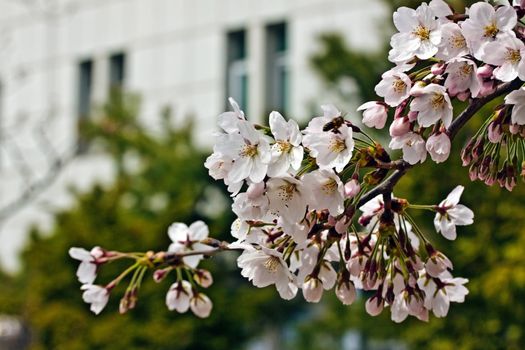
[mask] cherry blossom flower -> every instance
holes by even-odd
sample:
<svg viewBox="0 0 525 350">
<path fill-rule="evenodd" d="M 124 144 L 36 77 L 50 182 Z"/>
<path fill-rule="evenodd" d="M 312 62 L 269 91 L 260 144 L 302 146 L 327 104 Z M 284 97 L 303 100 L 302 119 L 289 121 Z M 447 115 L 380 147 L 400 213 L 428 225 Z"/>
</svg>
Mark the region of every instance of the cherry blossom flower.
<svg viewBox="0 0 525 350">
<path fill-rule="evenodd" d="M 265 194 L 265 182 L 259 182 L 261 183 L 252 184 L 248 187 L 247 192 L 238 194 L 234 199 L 232 206 L 232 210 L 237 216 L 243 220 L 262 220 L 267 216 L 269 203 L 268 198 Z"/>
<path fill-rule="evenodd" d="M 99 247 L 94 247 L 90 252 L 82 248 L 73 247 L 69 249 L 69 255 L 73 258 L 77 260 L 81 261 L 76 273 L 79 281 L 84 284 L 92 284 L 96 278 L 97 268 L 97 259 L 101 258 L 104 254 L 104 251 Z"/>
<path fill-rule="evenodd" d="M 239 130 L 239 134 L 229 134 L 225 140 L 217 144 L 216 151 L 229 158 L 234 161 L 228 173 L 227 178 L 229 182 L 234 183 L 241 181 L 247 178 L 256 183 L 262 181 L 266 175 L 271 158 L 270 147 L 268 139 L 254 128 L 249 122 L 239 121 L 238 124 Z"/>
<path fill-rule="evenodd" d="M 463 186 L 457 186 L 436 208 L 437 213 L 434 220 L 434 224 L 436 231 L 441 233 L 444 237 L 450 240 L 454 240 L 456 237 L 456 226 L 458 225 L 462 226 L 472 224 L 474 215 L 472 211 L 464 205 L 458 204 L 464 188 Z"/>
<path fill-rule="evenodd" d="M 482 59 L 485 44 L 497 40 L 510 36 L 514 37 L 513 29 L 517 23 L 517 17 L 516 12 L 511 6 L 500 6 L 497 10 L 490 4 L 483 2 L 477 2 L 470 7 L 469 12 L 469 18 L 463 22 L 461 26 L 463 34 L 467 41 L 471 46 L 474 56 L 478 59 Z"/>
<path fill-rule="evenodd" d="M 384 98 L 386 104 L 392 107 L 395 107 L 410 96 L 410 90 L 412 86 L 412 82 L 408 75 L 402 72 L 396 67 L 382 74 L 382 80 L 376 85 L 375 90 L 378 96 L 380 96 Z"/>
<path fill-rule="evenodd" d="M 469 91 L 472 97 L 477 97 L 481 88 L 481 81 L 477 73 L 476 64 L 471 60 L 463 58 L 457 58 L 450 61 L 446 69 L 447 77 L 444 84 L 451 96 L 455 96 L 462 92 Z"/>
<path fill-rule="evenodd" d="M 432 277 L 439 277 L 444 271 L 453 269 L 453 265 L 451 261 L 442 253 L 434 250 L 425 264 L 425 269 L 427 274 Z"/>
<path fill-rule="evenodd" d="M 511 116 L 511 120 L 512 124 L 525 125 L 525 88 L 521 87 L 520 89 L 515 90 L 508 94 L 505 98 L 505 103 L 509 105 L 513 105 Z"/>
<path fill-rule="evenodd" d="M 410 164 L 415 164 L 419 162 L 423 163 L 426 159 L 427 153 L 425 146 L 425 141 L 420 135 L 413 132 L 409 132 L 402 136 L 392 138 L 389 147 L 392 149 L 402 149 L 403 153 L 403 159 Z"/>
<path fill-rule="evenodd" d="M 329 131 L 318 133 L 314 133 L 305 135 L 303 144 L 310 149 L 310 155 L 316 158 L 316 162 L 320 169 L 325 169 L 327 170 L 335 168 L 337 172 L 341 172 L 351 159 L 354 146 L 354 142 L 352 136 L 352 129 L 345 125 L 341 125 L 337 130 L 337 132 Z"/>
<path fill-rule="evenodd" d="M 519 76 L 520 80 L 525 80 L 525 45 L 521 40 L 514 37 L 506 37 L 504 39 L 492 42 L 486 44 L 482 56 L 482 60 L 486 63 L 497 66 L 493 73 L 496 79 L 506 82 L 510 82 Z"/>
<path fill-rule="evenodd" d="M 428 152 L 431 156 L 432 160 L 437 163 L 441 163 L 448 159 L 450 152 L 451 146 L 451 142 L 449 136 L 444 132 L 438 132 L 440 133 L 433 134 L 429 137 L 426 144 L 426 148 Z"/>
<path fill-rule="evenodd" d="M 427 59 L 433 56 L 437 53 L 439 44 L 441 40 L 441 34 L 438 21 L 435 18 L 434 14 L 427 4 L 423 2 L 416 10 L 405 7 L 399 8 L 393 15 L 394 24 L 400 32 L 393 35 L 390 43 L 392 48 L 389 54 L 389 60 L 393 62 L 404 62 L 415 56 L 420 59 Z"/>
<path fill-rule="evenodd" d="M 465 296 L 469 293 L 468 290 L 464 285 L 468 282 L 468 279 L 462 278 L 453 278 L 451 274 L 445 271 L 439 278 L 429 278 L 424 276 L 418 280 L 418 285 L 425 293 L 425 308 L 432 310 L 436 317 L 445 317 L 447 314 L 450 306 L 450 302 L 456 302 L 463 303 Z"/>
<path fill-rule="evenodd" d="M 172 284 L 166 296 L 166 304 L 169 310 L 171 311 L 175 310 L 180 313 L 185 313 L 189 309 L 190 305 L 190 299 L 192 298 L 193 294 L 190 282 L 184 280 L 177 282 Z"/>
<path fill-rule="evenodd" d="M 168 229 L 168 235 L 173 242 L 169 247 L 168 251 L 170 252 L 181 253 L 195 251 L 205 251 L 213 249 L 209 246 L 199 242 L 208 237 L 209 231 L 207 225 L 202 221 L 196 221 L 188 227 L 185 223 L 173 223 Z M 186 256 L 182 259 L 185 264 L 193 268 L 196 268 L 198 264 L 203 257 L 202 255 L 192 255 L 190 256 Z"/>
<path fill-rule="evenodd" d="M 321 210 L 328 209 L 330 213 L 335 216 L 341 214 L 344 210 L 344 186 L 340 179 L 333 171 L 323 170 L 317 170 L 305 175 L 302 180 L 305 187 L 309 188 L 310 197 L 309 201 L 310 205 L 310 209 L 314 209 Z"/>
<path fill-rule="evenodd" d="M 378 129 L 382 129 L 385 125 L 387 117 L 387 110 L 386 106 L 380 103 L 373 101 L 364 104 L 358 107 L 357 111 L 364 110 L 362 122 L 365 125 L 372 128 L 373 127 Z"/>
<path fill-rule="evenodd" d="M 305 215 L 309 193 L 308 189 L 304 186 L 302 182 L 292 177 L 283 177 L 279 178 L 271 178 L 267 183 L 267 194 L 269 202 L 269 210 L 273 213 L 282 217 L 289 222 L 300 222 Z"/>
<path fill-rule="evenodd" d="M 303 157 L 303 148 L 301 145 L 301 134 L 297 124 L 293 119 L 286 122 L 280 113 L 273 111 L 270 115 L 269 120 L 270 128 L 273 135 L 274 135 L 275 141 L 271 148 L 272 158 L 268 170 L 268 176 L 280 176 L 287 175 L 290 169 L 296 171 L 300 168 Z"/>
<path fill-rule="evenodd" d="M 109 298 L 109 290 L 106 288 L 98 285 L 88 284 L 83 284 L 80 289 L 84 291 L 82 296 L 84 301 L 85 302 L 92 305 L 90 305 L 90 310 L 97 315 L 104 309 L 108 302 Z"/>
<path fill-rule="evenodd" d="M 421 89 L 421 95 L 416 96 L 410 105 L 410 110 L 418 112 L 417 120 L 420 125 L 424 127 L 428 127 L 434 124 L 440 120 L 443 122 L 445 127 L 449 126 L 452 120 L 452 105 L 445 87 L 437 84 L 429 84 Z"/>
<path fill-rule="evenodd" d="M 240 108 L 237 102 L 230 96 L 228 100 L 234 111 L 228 111 L 223 113 L 219 115 L 218 119 L 218 123 L 219 127 L 227 133 L 235 133 L 239 132 L 239 121 L 246 121 L 244 113 Z"/>
<path fill-rule="evenodd" d="M 397 323 L 403 322 L 406 319 L 408 315 L 412 315 L 424 320 L 428 314 L 424 308 L 424 300 L 412 294 L 406 289 L 405 289 L 400 292 L 396 294 L 394 301 L 391 306 L 391 320 Z"/>
<path fill-rule="evenodd" d="M 197 316 L 201 318 L 205 318 L 209 316 L 211 312 L 213 305 L 211 301 L 208 296 L 202 293 L 197 293 L 192 296 L 190 300 L 189 305 L 193 313 Z"/>
<path fill-rule="evenodd" d="M 441 25 L 442 40 L 439 46 L 439 50 L 435 56 L 446 61 L 463 56 L 469 54 L 469 49 L 465 38 L 459 25 L 455 23 L 452 22 Z"/>
<path fill-rule="evenodd" d="M 294 279 L 282 257 L 282 254 L 274 250 L 261 247 L 261 249 L 248 249 L 244 250 L 237 260 L 238 265 L 241 269 L 241 275 L 249 279 L 257 287 L 262 288 L 274 284 L 281 298 L 288 300 L 294 298 L 298 289 L 294 283 Z"/>
</svg>

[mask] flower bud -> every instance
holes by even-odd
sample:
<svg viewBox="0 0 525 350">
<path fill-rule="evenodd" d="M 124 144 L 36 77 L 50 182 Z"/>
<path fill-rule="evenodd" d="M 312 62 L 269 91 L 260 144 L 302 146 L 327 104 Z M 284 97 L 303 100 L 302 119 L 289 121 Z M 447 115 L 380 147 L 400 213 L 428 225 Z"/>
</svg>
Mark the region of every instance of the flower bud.
<svg viewBox="0 0 525 350">
<path fill-rule="evenodd" d="M 308 276 L 302 287 L 303 296 L 307 302 L 315 303 L 319 302 L 321 298 L 323 293 L 323 289 L 322 282 L 316 277 Z"/>
<path fill-rule="evenodd" d="M 491 122 L 488 127 L 488 138 L 490 142 L 495 143 L 499 143 L 501 140 L 503 136 L 501 128 L 501 124 L 493 122 Z"/>
<path fill-rule="evenodd" d="M 402 136 L 409 132 L 410 128 L 410 123 L 407 117 L 403 117 L 401 118 L 395 119 L 392 123 L 389 129 L 390 135 L 393 137 L 397 137 Z"/>
<path fill-rule="evenodd" d="M 352 198 L 358 194 L 361 188 L 359 182 L 355 179 L 351 179 L 351 180 L 347 182 L 344 186 L 344 190 L 345 198 Z"/>
<path fill-rule="evenodd" d="M 337 297 L 341 302 L 344 305 L 350 305 L 355 301 L 356 295 L 356 290 L 354 284 L 350 281 L 343 281 L 337 285 L 335 292 Z"/>
<path fill-rule="evenodd" d="M 484 97 L 485 96 L 489 95 L 495 91 L 496 87 L 494 81 L 490 80 L 482 83 L 480 91 L 478 96 Z"/>
<path fill-rule="evenodd" d="M 431 73 L 435 75 L 440 75 L 444 73 L 445 71 L 446 66 L 444 62 L 440 62 L 431 66 Z"/>
<path fill-rule="evenodd" d="M 201 318 L 205 318 L 209 316 L 211 312 L 213 305 L 209 297 L 202 293 L 197 293 L 190 299 L 190 307 L 193 313 L 197 316 Z"/>
<path fill-rule="evenodd" d="M 208 270 L 201 269 L 197 269 L 194 274 L 193 277 L 195 282 L 204 288 L 207 288 L 212 285 L 213 282 L 213 278 L 211 274 Z"/>
<path fill-rule="evenodd" d="M 168 274 L 171 270 L 171 267 L 170 267 L 162 269 L 156 270 L 155 270 L 153 274 L 153 279 L 156 283 L 160 283 Z"/>
<path fill-rule="evenodd" d="M 492 77 L 494 68 L 492 66 L 488 65 L 484 65 L 480 67 L 479 66 L 476 72 L 477 76 L 482 79 L 489 79 Z"/>
<path fill-rule="evenodd" d="M 368 314 L 372 316 L 376 316 L 380 314 L 383 310 L 384 302 L 380 295 L 374 295 L 366 301 L 365 308 Z"/>
<path fill-rule="evenodd" d="M 385 125 L 387 118 L 387 108 L 384 104 L 373 101 L 372 102 L 368 102 L 360 106 L 357 110 L 360 111 L 364 109 L 362 123 L 369 127 L 372 128 L 382 129 Z"/>
</svg>

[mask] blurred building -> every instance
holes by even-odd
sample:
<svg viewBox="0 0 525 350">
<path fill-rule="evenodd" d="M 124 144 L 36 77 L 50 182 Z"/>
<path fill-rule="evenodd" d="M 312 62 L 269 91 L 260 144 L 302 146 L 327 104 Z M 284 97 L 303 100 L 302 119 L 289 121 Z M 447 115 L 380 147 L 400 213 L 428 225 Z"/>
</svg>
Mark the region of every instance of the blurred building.
<svg viewBox="0 0 525 350">
<path fill-rule="evenodd" d="M 88 188 L 93 181 L 111 181 L 111 167 L 101 156 L 89 152 L 68 161 L 66 166 L 53 160 L 66 157 L 78 144 L 78 124 L 106 99 L 111 86 L 120 86 L 140 94 L 143 100 L 141 114 L 145 126 L 155 130 L 160 109 L 170 105 L 179 121 L 188 116 L 195 118 L 197 127 L 195 136 L 201 146 L 210 146 L 215 117 L 226 108 L 227 96 L 233 96 L 252 119 L 257 120 L 273 109 L 281 110 L 285 116 L 303 120 L 311 114 L 311 106 L 329 100 L 321 81 L 310 68 L 309 59 L 319 48 L 317 38 L 320 33 L 338 31 L 343 33 L 352 47 L 364 50 L 376 50 L 382 43 L 380 29 L 387 15 L 381 0 L 193 0 L 0 0 L 0 241 L 2 264 L 9 268 L 15 267 L 15 253 L 23 243 L 24 234 L 31 222 L 50 225 L 49 210 L 69 204 L 65 185 Z M 7 207 L 13 209 L 2 217 L 2 210 Z"/>
</svg>

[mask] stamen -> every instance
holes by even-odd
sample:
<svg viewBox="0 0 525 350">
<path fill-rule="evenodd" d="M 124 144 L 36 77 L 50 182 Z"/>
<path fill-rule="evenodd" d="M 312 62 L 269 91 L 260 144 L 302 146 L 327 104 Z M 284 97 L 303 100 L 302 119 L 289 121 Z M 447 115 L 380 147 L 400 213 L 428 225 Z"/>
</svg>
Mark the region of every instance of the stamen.
<svg viewBox="0 0 525 350">
<path fill-rule="evenodd" d="M 281 264 L 279 258 L 278 258 L 274 256 L 270 256 L 264 263 L 263 265 L 270 273 L 274 273 L 276 272 L 279 265 Z"/>
</svg>

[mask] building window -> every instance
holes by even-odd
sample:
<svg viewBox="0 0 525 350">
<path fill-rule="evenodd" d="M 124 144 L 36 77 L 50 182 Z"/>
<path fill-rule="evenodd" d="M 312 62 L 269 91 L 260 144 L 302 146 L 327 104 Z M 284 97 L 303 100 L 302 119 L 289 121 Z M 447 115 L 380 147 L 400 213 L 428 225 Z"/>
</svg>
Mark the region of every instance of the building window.
<svg viewBox="0 0 525 350">
<path fill-rule="evenodd" d="M 120 88 L 124 87 L 126 75 L 125 76 L 126 70 L 126 57 L 124 53 L 117 53 L 110 56 L 109 61 L 109 77 L 110 89 L 115 87 Z"/>
<path fill-rule="evenodd" d="M 93 85 L 93 60 L 86 60 L 79 63 L 78 68 L 78 99 L 77 103 L 78 129 L 79 136 L 78 139 L 78 152 L 83 153 L 87 150 L 88 142 L 82 131 L 83 126 L 88 119 L 91 111 L 91 104 Z"/>
<path fill-rule="evenodd" d="M 247 110 L 248 108 L 248 79 L 247 68 L 246 45 L 246 30 L 238 30 L 240 31 L 229 32 L 227 35 L 227 44 L 226 89 L 226 97 L 233 97 L 240 105 L 242 109 Z"/>
<path fill-rule="evenodd" d="M 287 60 L 288 41 L 287 36 L 287 28 L 286 23 L 279 23 L 266 26 L 266 63 L 265 106 L 267 111 L 278 110 L 286 113 L 288 108 L 288 92 L 289 76 Z"/>
</svg>

